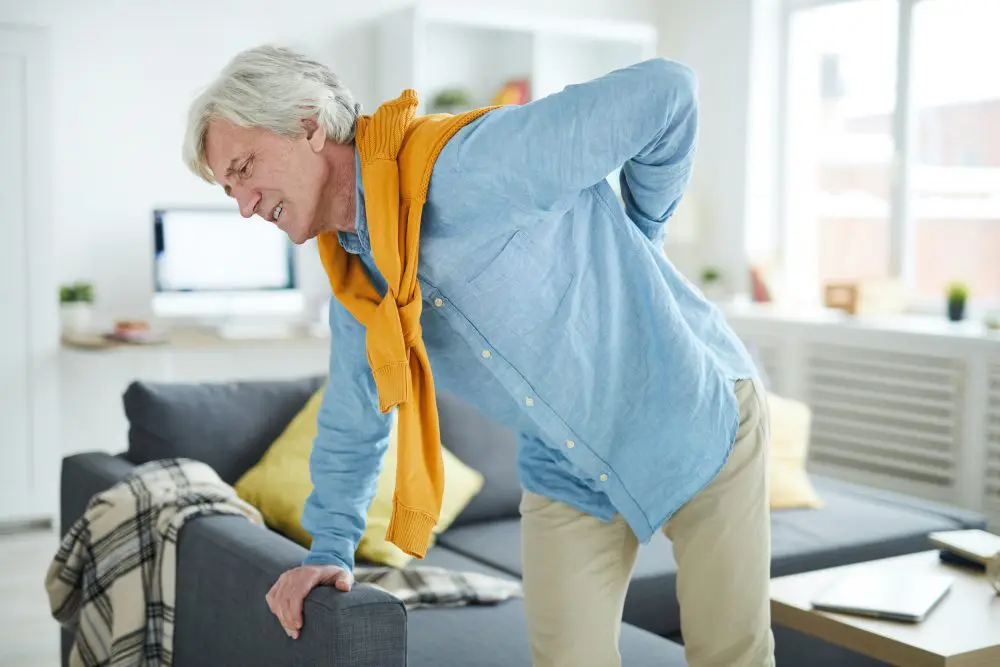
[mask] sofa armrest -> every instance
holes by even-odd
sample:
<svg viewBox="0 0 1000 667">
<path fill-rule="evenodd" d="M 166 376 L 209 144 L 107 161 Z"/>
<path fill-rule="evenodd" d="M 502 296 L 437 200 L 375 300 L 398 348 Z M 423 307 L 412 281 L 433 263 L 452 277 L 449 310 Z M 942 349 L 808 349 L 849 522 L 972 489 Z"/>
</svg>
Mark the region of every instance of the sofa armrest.
<svg viewBox="0 0 1000 667">
<path fill-rule="evenodd" d="M 134 465 L 123 458 L 100 452 L 78 454 L 64 458 L 62 462 L 60 498 L 60 527 L 61 535 L 65 535 L 73 524 L 84 514 L 91 498 L 95 495 L 109 488 L 124 478 L 134 469 Z"/>
<path fill-rule="evenodd" d="M 174 664 L 180 667 L 203 664 L 253 666 L 291 665 L 335 667 L 404 667 L 406 663 L 406 610 L 398 599 L 378 589 L 360 584 L 347 594 L 324 586 L 313 591 L 305 602 L 303 628 L 298 640 L 289 639 L 267 605 L 264 596 L 283 571 L 300 564 L 306 550 L 280 535 L 235 516 L 207 516 L 189 521 L 180 532 L 177 557 L 175 608 Z M 61 479 L 61 524 L 63 535 L 83 513 L 92 497 L 126 477 L 135 467 L 125 459 L 103 453 L 86 453 L 64 458 Z M 73 639 L 63 631 L 63 666 Z"/>
<path fill-rule="evenodd" d="M 135 466 L 122 458 L 101 452 L 87 452 L 63 458 L 61 469 L 60 496 L 60 535 L 64 536 L 73 524 L 84 514 L 91 498 L 98 493 L 112 486 L 130 473 Z M 62 666 L 68 665 L 69 653 L 73 644 L 73 635 L 64 629 L 59 632 L 61 636 Z"/>
<path fill-rule="evenodd" d="M 243 667 L 283 665 L 322 665 L 326 667 L 404 667 L 406 663 L 406 611 L 400 600 L 376 588 L 360 585 L 346 594 L 326 586 L 315 589 L 305 601 L 303 627 L 298 640 L 290 640 L 266 604 L 265 595 L 281 573 L 301 563 L 306 550 L 289 540 L 237 516 L 217 516 L 198 518 L 184 526 L 179 539 L 174 657 L 176 665 L 239 665 Z"/>
</svg>

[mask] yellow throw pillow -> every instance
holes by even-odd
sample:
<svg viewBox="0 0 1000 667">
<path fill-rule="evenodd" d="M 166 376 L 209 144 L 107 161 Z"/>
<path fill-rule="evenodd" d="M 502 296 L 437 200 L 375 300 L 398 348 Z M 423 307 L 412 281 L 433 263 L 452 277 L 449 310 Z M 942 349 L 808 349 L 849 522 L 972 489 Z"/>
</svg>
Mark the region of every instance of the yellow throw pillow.
<svg viewBox="0 0 1000 667">
<path fill-rule="evenodd" d="M 778 396 L 769 392 L 767 396 L 771 430 L 770 447 L 770 509 L 819 508 L 824 504 L 812 485 L 805 468 L 811 427 L 811 411 L 808 406 L 800 402 Z"/>
<path fill-rule="evenodd" d="M 309 458 L 318 429 L 317 421 L 324 388 L 320 388 L 310 399 L 258 462 L 239 479 L 234 487 L 240 497 L 257 508 L 269 526 L 308 548 L 312 537 L 301 525 L 302 509 L 313 488 L 309 468 Z M 389 445 L 378 480 L 376 494 L 367 514 L 366 528 L 359 543 L 356 555 L 357 559 L 401 568 L 414 559 L 384 539 L 390 518 L 396 471 L 397 431 L 394 416 Z M 482 489 L 485 480 L 479 472 L 467 466 L 442 446 L 445 485 L 440 518 L 432 533 L 432 538 L 447 529 L 461 512 Z"/>
</svg>

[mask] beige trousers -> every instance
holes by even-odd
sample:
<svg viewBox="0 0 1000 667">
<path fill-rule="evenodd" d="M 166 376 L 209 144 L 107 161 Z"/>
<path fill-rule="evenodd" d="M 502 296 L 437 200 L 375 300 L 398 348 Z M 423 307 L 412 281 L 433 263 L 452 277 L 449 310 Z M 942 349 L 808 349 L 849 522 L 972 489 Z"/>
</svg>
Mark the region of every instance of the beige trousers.
<svg viewBox="0 0 1000 667">
<path fill-rule="evenodd" d="M 771 552 L 767 457 L 769 430 L 766 396 L 760 382 L 748 380 L 735 383 L 742 416 L 733 452 L 720 474 L 671 518 L 663 530 L 671 541 L 677 567 L 677 591 L 687 661 L 691 667 L 768 667 L 774 665 L 769 599 L 770 560 Z M 618 667 L 621 663 L 618 644 L 625 594 L 638 551 L 638 539 L 619 514 L 611 524 L 526 490 L 521 503 L 523 584 L 534 667 Z"/>
</svg>

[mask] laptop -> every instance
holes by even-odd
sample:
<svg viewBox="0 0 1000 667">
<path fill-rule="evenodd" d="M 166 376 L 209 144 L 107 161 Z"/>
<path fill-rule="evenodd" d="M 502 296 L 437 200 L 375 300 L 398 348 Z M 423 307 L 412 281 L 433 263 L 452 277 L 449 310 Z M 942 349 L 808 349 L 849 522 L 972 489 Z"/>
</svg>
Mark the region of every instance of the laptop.
<svg viewBox="0 0 1000 667">
<path fill-rule="evenodd" d="M 953 577 L 942 574 L 918 573 L 888 573 L 883 569 L 861 568 L 848 570 L 812 600 L 813 610 L 850 614 L 911 623 L 918 623 L 924 620 L 952 587 Z"/>
</svg>

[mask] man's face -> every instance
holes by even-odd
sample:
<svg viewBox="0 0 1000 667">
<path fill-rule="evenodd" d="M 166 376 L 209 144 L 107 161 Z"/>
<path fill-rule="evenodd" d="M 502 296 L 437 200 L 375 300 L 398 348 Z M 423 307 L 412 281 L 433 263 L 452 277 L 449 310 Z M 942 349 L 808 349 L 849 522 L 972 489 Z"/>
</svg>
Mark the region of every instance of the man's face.
<svg viewBox="0 0 1000 667">
<path fill-rule="evenodd" d="M 291 139 L 261 128 L 237 127 L 223 118 L 211 121 L 206 134 L 206 159 L 217 181 L 229 195 L 237 200 L 241 214 L 248 218 L 255 214 L 277 225 L 297 245 L 314 237 L 327 226 L 340 227 L 344 221 L 328 219 L 331 213 L 329 201 L 351 193 L 328 192 L 328 184 L 331 180 L 331 166 L 323 153 L 325 140 L 320 129 L 304 137 Z M 337 202 L 336 211 L 344 215 L 345 202 Z"/>
</svg>

